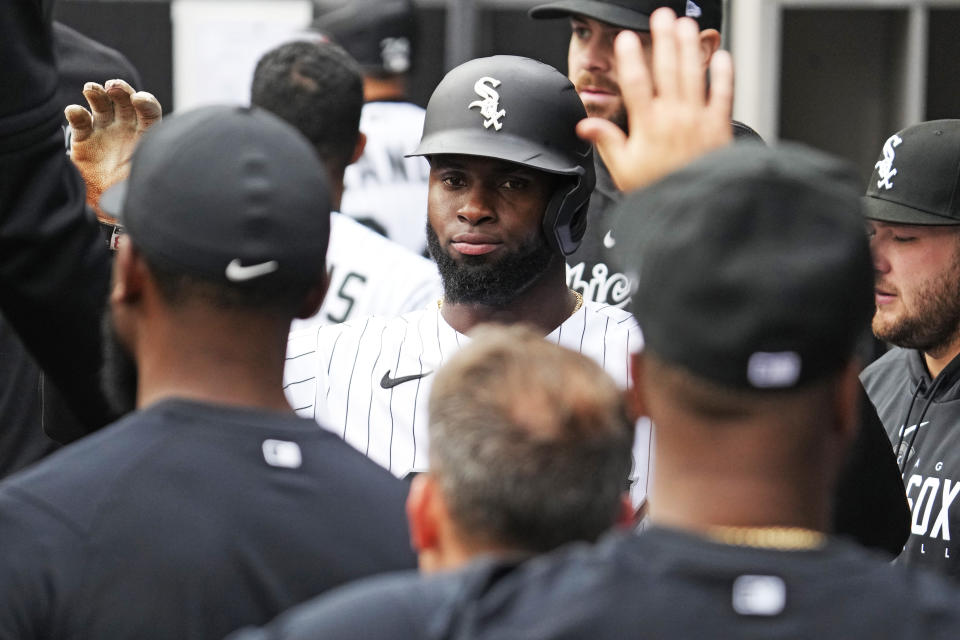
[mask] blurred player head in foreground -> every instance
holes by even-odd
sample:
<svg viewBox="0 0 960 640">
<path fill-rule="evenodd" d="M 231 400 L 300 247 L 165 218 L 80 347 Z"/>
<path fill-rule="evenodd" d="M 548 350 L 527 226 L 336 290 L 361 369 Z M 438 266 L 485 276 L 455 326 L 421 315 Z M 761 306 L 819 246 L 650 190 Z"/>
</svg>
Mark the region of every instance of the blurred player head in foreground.
<svg viewBox="0 0 960 640">
<path fill-rule="evenodd" d="M 657 426 L 655 473 L 650 513 L 655 523 L 693 529 L 715 526 L 787 525 L 825 532 L 829 522 L 829 497 L 848 444 L 858 424 L 858 369 L 853 353 L 869 319 L 872 267 L 859 213 L 856 175 L 840 162 L 804 149 L 773 151 L 761 147 L 736 145 L 713 153 L 628 198 L 623 204 L 622 237 L 634 239 L 623 251 L 624 264 L 631 264 L 638 283 L 632 307 L 644 333 L 646 350 L 633 361 L 638 403 Z"/>
<path fill-rule="evenodd" d="M 473 332 L 472 341 L 439 370 L 430 396 L 430 470 L 414 478 L 407 507 L 413 543 L 419 550 L 421 570 L 447 569 L 464 564 L 480 553 L 540 553 L 574 540 L 595 540 L 619 521 L 628 522 L 632 511 L 623 480 L 629 474 L 633 433 L 622 392 L 593 360 L 543 340 L 542 336 L 526 327 L 485 325 Z"/>
<path fill-rule="evenodd" d="M 107 369 L 118 404 L 145 406 L 174 386 L 192 389 L 186 395 L 202 400 L 205 393 L 235 395 L 238 404 L 260 404 L 289 410 L 280 385 L 289 320 L 312 313 L 322 300 L 326 285 L 325 256 L 329 233 L 329 191 L 322 166 L 311 146 L 290 126 L 258 108 L 208 107 L 170 118 L 146 134 L 134 153 L 129 179 L 109 189 L 100 200 L 101 207 L 119 220 L 127 232 L 115 259 L 107 335 L 111 352 Z M 214 390 L 210 380 L 192 386 L 191 377 L 208 375 L 211 368 L 222 369 L 221 386 L 229 388 L 228 379 L 237 376 L 235 388 Z M 138 388 L 131 388 L 122 366 L 124 352 L 137 364 Z M 195 365 L 181 369 L 172 362 L 191 353 Z M 238 380 L 253 371 L 261 385 Z"/>
</svg>

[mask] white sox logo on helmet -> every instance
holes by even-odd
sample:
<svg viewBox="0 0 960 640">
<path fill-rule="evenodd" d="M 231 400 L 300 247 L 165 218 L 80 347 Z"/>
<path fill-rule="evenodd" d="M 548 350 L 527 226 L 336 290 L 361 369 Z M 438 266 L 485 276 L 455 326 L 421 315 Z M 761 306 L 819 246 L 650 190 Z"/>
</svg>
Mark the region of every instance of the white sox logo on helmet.
<svg viewBox="0 0 960 640">
<path fill-rule="evenodd" d="M 876 163 L 875 167 L 878 171 L 878 175 L 880 179 L 877 183 L 877 188 L 884 188 L 888 190 L 893 189 L 893 184 L 890 180 L 899 172 L 892 167 L 895 156 L 895 148 L 903 141 L 898 135 L 894 134 L 884 143 L 883 150 L 884 158 Z"/>
<path fill-rule="evenodd" d="M 485 118 L 483 125 L 487 129 L 492 125 L 498 132 L 503 126 L 500 121 L 506 114 L 505 110 L 499 108 L 499 93 L 494 89 L 501 85 L 501 81 L 485 75 L 474 84 L 474 91 L 484 100 L 475 100 L 468 105 L 468 110 L 476 107 L 480 109 L 481 116 Z"/>
</svg>

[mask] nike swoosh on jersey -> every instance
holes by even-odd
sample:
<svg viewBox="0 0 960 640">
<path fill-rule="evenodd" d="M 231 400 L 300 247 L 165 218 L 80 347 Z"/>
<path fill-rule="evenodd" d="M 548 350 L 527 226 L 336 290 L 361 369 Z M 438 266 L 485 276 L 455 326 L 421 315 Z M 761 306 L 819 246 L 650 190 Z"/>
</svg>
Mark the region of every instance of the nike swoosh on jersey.
<svg viewBox="0 0 960 640">
<path fill-rule="evenodd" d="M 393 378 L 390 377 L 390 369 L 384 375 L 380 382 L 380 386 L 384 389 L 389 389 L 406 382 L 419 379 L 431 374 L 433 371 Z"/>
<path fill-rule="evenodd" d="M 921 423 L 913 425 L 901 430 L 902 432 L 902 436 L 908 435 L 912 432 L 931 423 L 930 421 L 926 421 Z"/>
<path fill-rule="evenodd" d="M 615 247 L 616 241 L 612 235 L 612 230 L 608 230 L 606 234 L 603 239 L 603 243 L 605 247 L 609 249 Z"/>
<path fill-rule="evenodd" d="M 275 260 L 252 265 L 243 266 L 239 259 L 234 259 L 227 265 L 225 274 L 228 279 L 235 282 L 245 281 L 266 275 L 275 271 L 279 268 L 279 263 Z"/>
</svg>

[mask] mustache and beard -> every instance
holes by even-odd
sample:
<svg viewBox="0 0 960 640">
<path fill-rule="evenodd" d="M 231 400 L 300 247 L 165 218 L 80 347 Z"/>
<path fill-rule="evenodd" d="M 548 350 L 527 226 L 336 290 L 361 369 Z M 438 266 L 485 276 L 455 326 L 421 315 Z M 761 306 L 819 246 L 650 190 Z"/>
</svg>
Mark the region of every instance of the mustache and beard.
<svg viewBox="0 0 960 640">
<path fill-rule="evenodd" d="M 609 120 L 625 131 L 628 131 L 627 114 L 621 98 L 619 106 L 597 104 L 592 102 L 584 102 L 584 107 L 588 116 L 599 117 Z M 615 96 L 621 96 L 619 85 L 615 82 L 603 76 L 596 75 L 584 70 L 576 72 L 571 80 L 578 94 L 587 86 L 606 91 Z"/>
<path fill-rule="evenodd" d="M 429 252 L 437 264 L 443 285 L 445 302 L 451 303 L 481 304 L 498 307 L 507 305 L 528 289 L 546 272 L 552 261 L 559 257 L 551 248 L 542 232 L 532 241 L 526 243 L 516 250 L 506 253 L 496 260 L 490 260 L 484 256 L 464 256 L 461 261 L 454 260 L 440 244 L 438 236 L 428 222 L 426 229 Z"/>
<path fill-rule="evenodd" d="M 878 312 L 873 318 L 872 329 L 877 338 L 901 347 L 934 354 L 951 344 L 960 334 L 960 251 L 950 269 L 924 284 L 915 294 L 913 308 L 905 311 L 898 317 L 888 321 Z M 882 289 L 887 288 L 879 281 L 878 286 Z"/>
<path fill-rule="evenodd" d="M 104 314 L 101 323 L 103 365 L 100 378 L 101 389 L 104 393 L 110 407 L 118 416 L 134 411 L 136 406 L 138 379 L 136 363 L 129 351 L 123 345 L 117 333 L 109 308 Z"/>
</svg>

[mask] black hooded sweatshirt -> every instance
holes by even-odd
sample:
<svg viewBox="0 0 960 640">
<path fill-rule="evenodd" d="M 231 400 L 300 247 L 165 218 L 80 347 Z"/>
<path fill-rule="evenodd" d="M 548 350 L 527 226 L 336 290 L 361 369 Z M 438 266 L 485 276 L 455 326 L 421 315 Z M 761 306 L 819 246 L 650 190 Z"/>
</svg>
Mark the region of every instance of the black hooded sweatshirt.
<svg viewBox="0 0 960 640">
<path fill-rule="evenodd" d="M 864 370 L 860 378 L 882 421 L 895 451 L 911 509 L 911 533 L 898 562 L 926 567 L 960 580 L 960 449 L 960 357 L 956 357 L 935 379 L 931 379 L 921 353 L 915 350 L 894 348 Z"/>
</svg>

